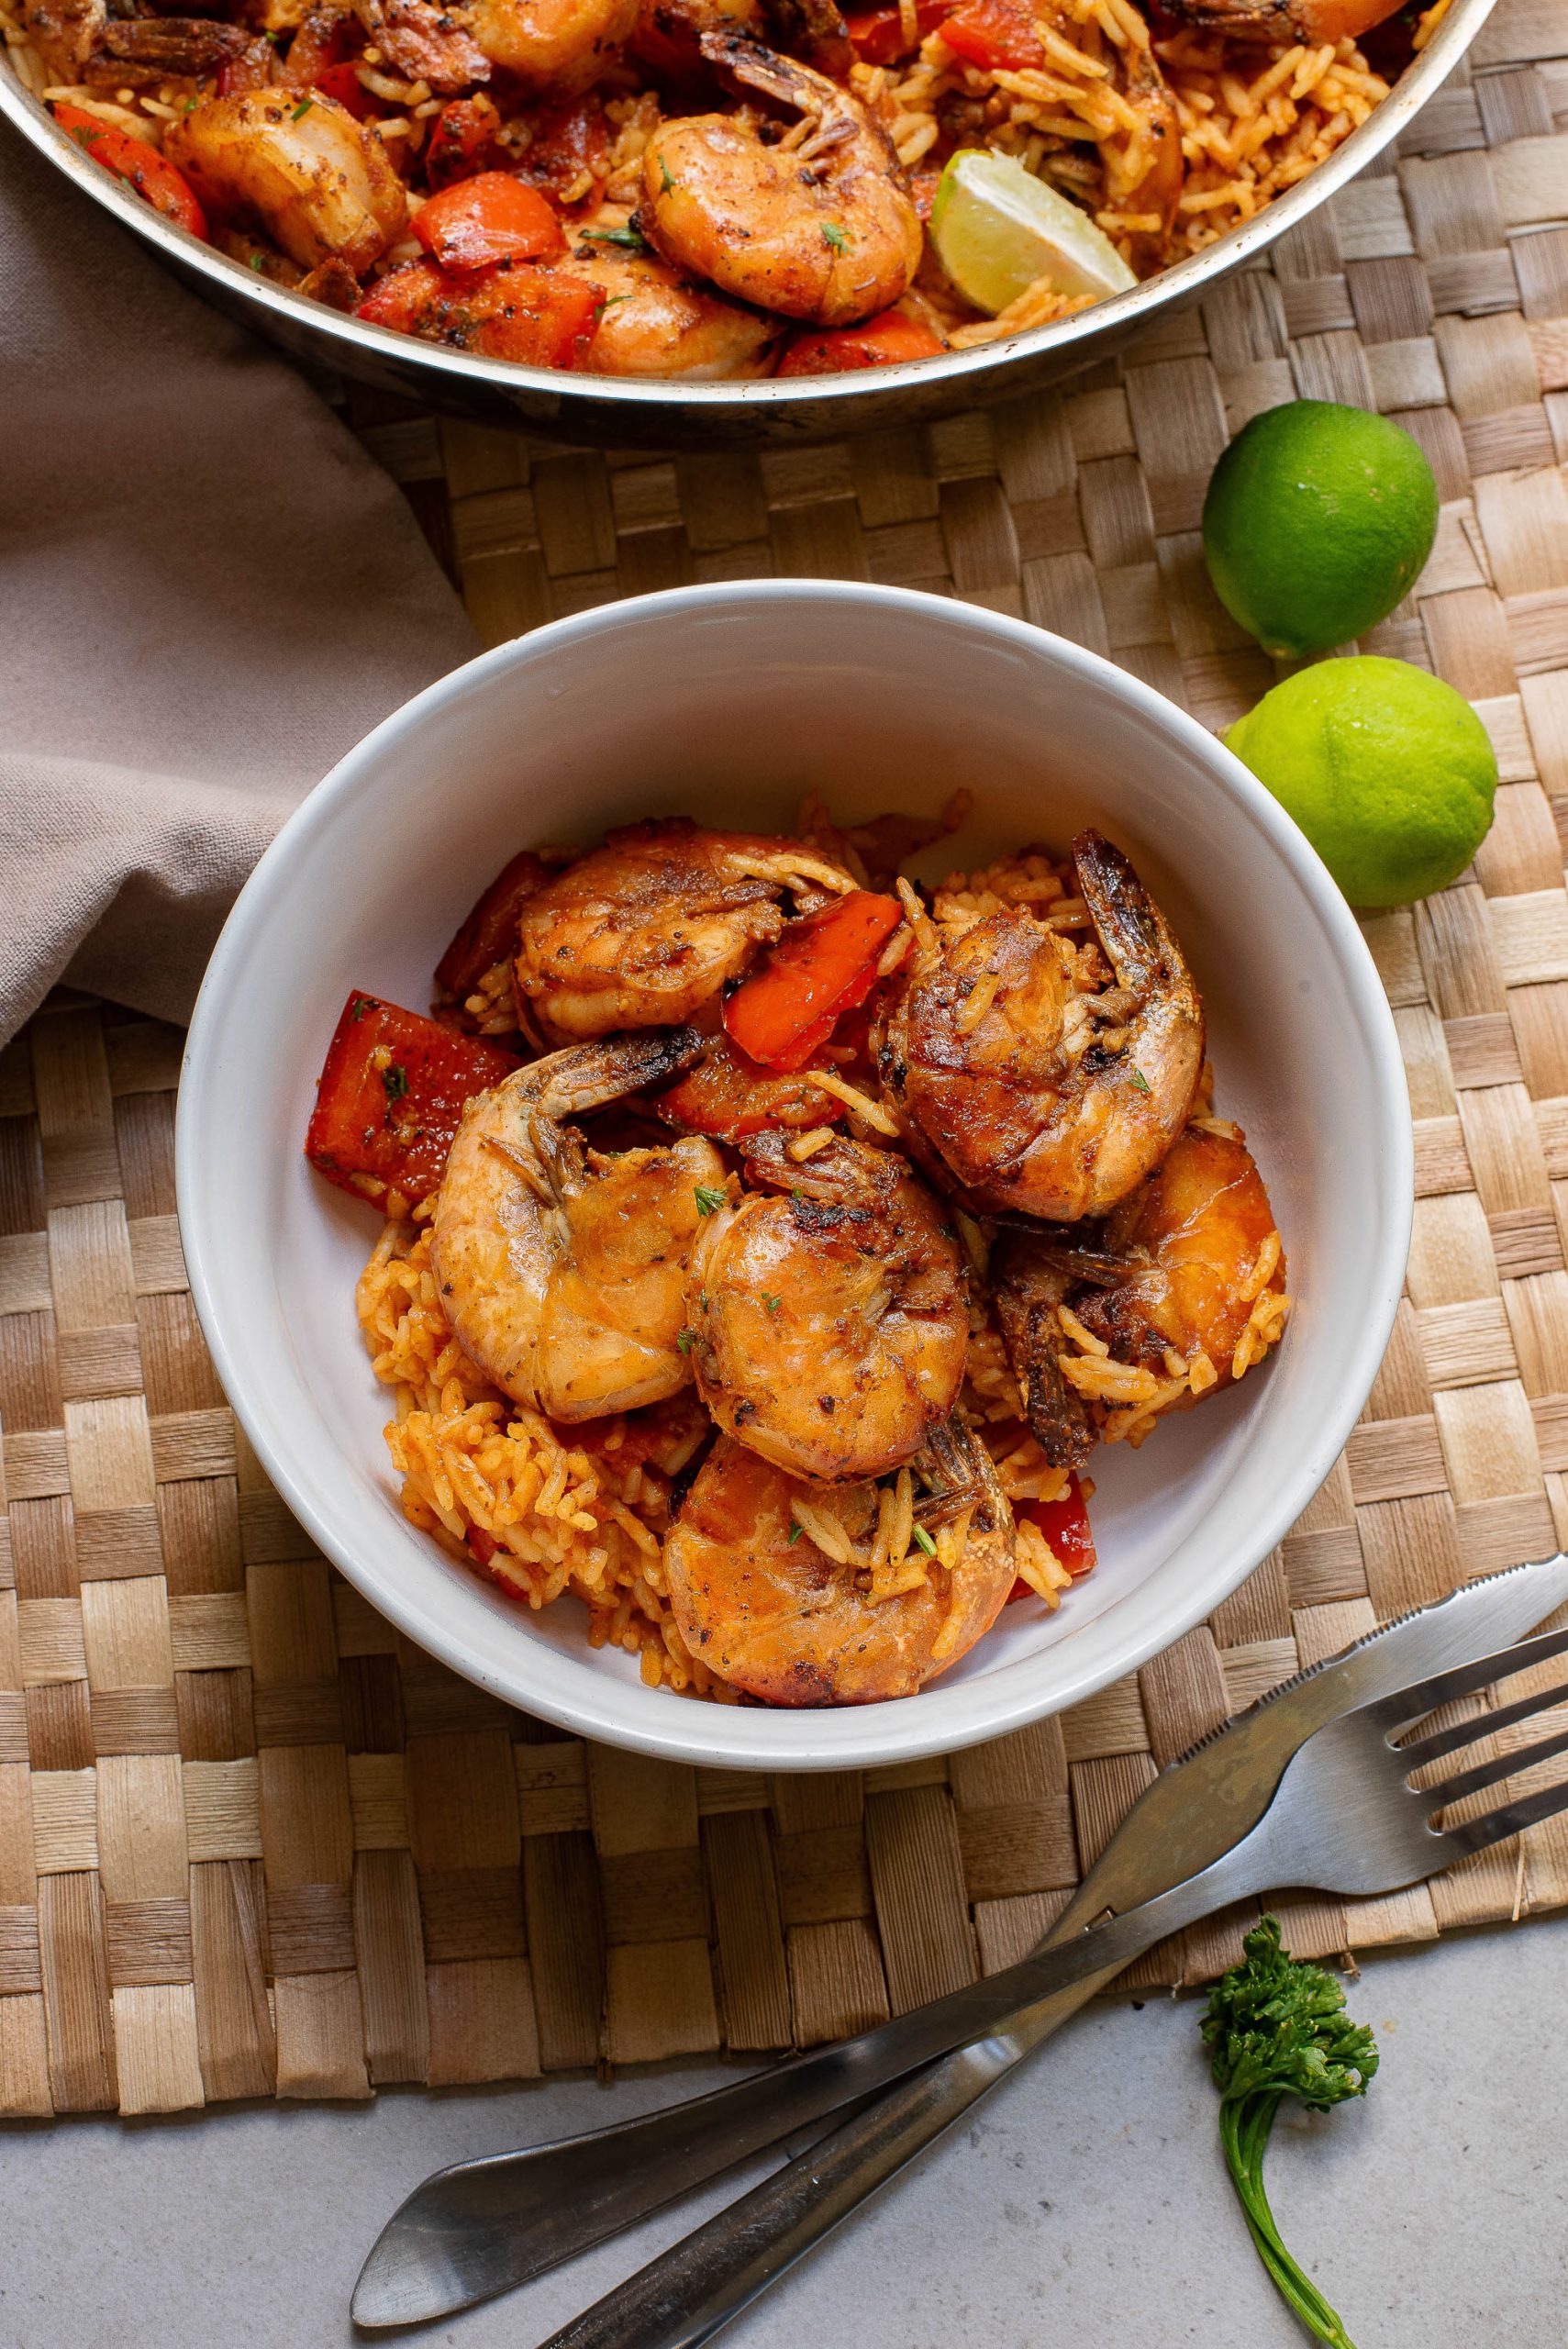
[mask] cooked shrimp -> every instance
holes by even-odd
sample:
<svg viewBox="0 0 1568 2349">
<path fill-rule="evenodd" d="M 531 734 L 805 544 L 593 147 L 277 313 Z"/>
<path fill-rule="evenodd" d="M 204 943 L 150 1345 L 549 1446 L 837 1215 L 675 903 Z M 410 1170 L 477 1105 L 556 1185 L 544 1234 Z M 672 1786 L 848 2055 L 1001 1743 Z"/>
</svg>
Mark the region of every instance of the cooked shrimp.
<svg viewBox="0 0 1568 2349">
<path fill-rule="evenodd" d="M 255 216 L 282 250 L 306 270 L 337 257 L 361 276 L 396 238 L 406 218 L 406 193 L 373 125 L 358 123 L 345 108 L 323 95 L 303 103 L 292 87 L 207 99 L 168 127 L 162 150 L 215 212 Z"/>
<path fill-rule="evenodd" d="M 556 273 L 580 276 L 595 284 L 603 297 L 598 320 L 583 363 L 595 371 L 610 375 L 690 381 L 750 379 L 770 373 L 784 324 L 727 301 L 707 287 L 690 283 L 659 256 L 624 247 L 586 230 L 579 233 L 573 252 L 554 265 Z"/>
<path fill-rule="evenodd" d="M 1082 1397 L 1067 1381 L 1060 1362 L 1067 1344 L 1058 1309 L 1082 1285 L 1080 1269 L 1065 1259 L 1059 1241 L 1011 1230 L 999 1235 L 987 1265 L 994 1308 L 1012 1369 L 1019 1386 L 1029 1426 L 1051 1467 L 1082 1468 L 1096 1438 Z"/>
<path fill-rule="evenodd" d="M 768 1703 L 797 1706 L 865 1703 L 909 1695 L 963 1655 L 995 1621 L 1016 1579 L 1013 1517 L 984 1447 L 956 1419 L 933 1431 L 930 1442 L 890 1489 L 869 1482 L 826 1488 L 786 1475 L 733 1440 L 722 1436 L 694 1482 L 665 1542 L 663 1561 L 671 1604 L 686 1648 L 722 1680 Z"/>
<path fill-rule="evenodd" d="M 762 0 L 639 0 L 637 25 L 629 44 L 632 53 L 662 75 L 681 82 L 707 76 L 700 44 L 704 33 L 718 30 L 740 31 L 760 37 L 767 30 L 767 12 Z"/>
<path fill-rule="evenodd" d="M 898 1157 L 837 1136 L 798 1159 L 799 1141 L 769 1131 L 741 1144 L 750 1190 L 709 1217 L 692 1253 L 686 1318 L 696 1337 L 690 1352 L 699 1393 L 720 1427 L 782 1469 L 824 1481 L 874 1477 L 908 1460 L 952 1409 L 963 1376 L 969 1320 L 960 1248 L 938 1202 Z"/>
<path fill-rule="evenodd" d="M 697 1187 L 723 1186 L 724 1164 L 711 1143 L 688 1136 L 670 1147 L 600 1155 L 562 1120 L 672 1075 L 694 1058 L 700 1041 L 685 1030 L 619 1039 L 573 1048 L 523 1067 L 469 1104 L 452 1146 L 434 1213 L 431 1252 L 444 1308 L 459 1343 L 475 1364 L 514 1398 L 568 1423 L 635 1408 L 678 1392 L 691 1375 L 681 1344 L 686 1263 L 698 1223 Z"/>
<path fill-rule="evenodd" d="M 914 278 L 922 253 L 922 226 L 888 138 L 858 100 L 828 77 L 737 34 L 707 33 L 701 39 L 703 54 L 749 87 L 801 115 L 804 132 L 770 146 L 743 117 L 715 113 L 666 120 L 644 150 L 640 225 L 670 261 L 762 309 L 827 327 L 852 325 L 897 301 Z"/>
<path fill-rule="evenodd" d="M 89 83 L 123 83 L 134 88 L 155 84 L 172 77 L 194 79 L 230 66 L 256 44 L 257 35 L 242 28 L 198 17 L 166 17 L 106 23 L 83 76 Z M 263 43 L 262 53 L 271 61 L 272 51 Z"/>
<path fill-rule="evenodd" d="M 1212 1382 L 1201 1374 L 1194 1392 L 1229 1384 L 1267 1350 L 1266 1329 L 1283 1319 L 1286 1268 L 1273 1211 L 1260 1172 L 1239 1130 L 1220 1131 L 1207 1125 L 1187 1127 L 1157 1171 L 1105 1226 L 1104 1253 L 1119 1266 L 1114 1283 L 1106 1284 L 1105 1271 L 1072 1308 L 1088 1331 L 1106 1343 L 1115 1358 L 1154 1371 L 1173 1371 L 1173 1354 L 1189 1365 L 1202 1356 L 1217 1374 Z M 1260 1342 L 1242 1344 L 1251 1330 Z"/>
<path fill-rule="evenodd" d="M 725 984 L 743 973 L 759 946 L 778 937 L 784 924 L 780 897 L 846 893 L 856 885 L 851 875 L 796 841 L 746 834 L 701 830 L 684 818 L 624 827 L 531 897 L 522 908 L 516 980 L 549 1035 L 558 1039 L 598 1037 L 617 1029 L 661 1026 L 686 1020 L 715 1001 Z"/>
<path fill-rule="evenodd" d="M 355 13 L 383 61 L 383 70 L 412 81 L 425 80 L 435 94 L 451 95 L 489 79 L 490 61 L 459 15 L 432 0 L 353 0 Z"/>
<path fill-rule="evenodd" d="M 920 952 L 879 1036 L 876 1053 L 884 1088 L 920 1153 L 978 1207 L 1065 1221 L 1105 1215 L 1157 1166 L 1187 1118 L 1203 1063 L 1204 1019 L 1200 998 L 1174 936 L 1127 859 L 1096 832 L 1085 830 L 1073 844 L 1078 884 L 1117 985 L 1098 995 L 1076 992 L 1071 952 L 1055 933 L 1022 909 L 1005 907 L 959 934 L 939 930 Z"/>
<path fill-rule="evenodd" d="M 1216 30 L 1242 40 L 1302 42 L 1316 47 L 1359 37 L 1385 22 L 1401 6 L 1401 0 L 1166 0 L 1166 13 L 1177 22 Z"/>
<path fill-rule="evenodd" d="M 26 0 L 20 12 L 22 24 L 33 39 L 51 81 L 72 82 L 100 43 L 108 22 L 106 0 Z"/>
<path fill-rule="evenodd" d="M 632 33 L 637 19 L 638 0 L 469 0 L 466 16 L 470 31 L 487 60 L 515 78 L 528 91 L 568 95 L 590 87 Z"/>
</svg>

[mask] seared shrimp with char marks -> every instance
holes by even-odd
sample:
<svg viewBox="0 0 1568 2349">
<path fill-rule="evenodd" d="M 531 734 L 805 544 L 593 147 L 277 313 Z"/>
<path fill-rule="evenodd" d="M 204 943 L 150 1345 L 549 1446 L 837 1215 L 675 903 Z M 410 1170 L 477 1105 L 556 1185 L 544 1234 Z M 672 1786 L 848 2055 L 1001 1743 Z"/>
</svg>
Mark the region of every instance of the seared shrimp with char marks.
<svg viewBox="0 0 1568 2349">
<path fill-rule="evenodd" d="M 443 1308 L 464 1352 L 506 1394 L 560 1421 L 573 1422 L 639 1408 L 675 1394 L 691 1376 L 681 1343 L 686 1264 L 699 1219 L 696 1192 L 725 1181 L 719 1153 L 701 1137 L 685 1137 L 671 1147 L 600 1154 L 562 1121 L 673 1074 L 695 1057 L 700 1041 L 687 1030 L 574 1047 L 519 1069 L 469 1104 L 453 1143 L 434 1212 L 431 1253 Z"/>
<path fill-rule="evenodd" d="M 1117 1277 L 1094 1287 L 1072 1308 L 1089 1332 L 1107 1344 L 1113 1356 L 1153 1371 L 1173 1369 L 1173 1355 L 1190 1364 L 1202 1357 L 1216 1374 L 1212 1382 L 1201 1372 L 1195 1393 L 1229 1384 L 1265 1352 L 1284 1315 L 1286 1268 L 1273 1210 L 1259 1170 L 1239 1130 L 1206 1121 L 1184 1130 L 1158 1170 L 1105 1226 L 1102 1247 L 1117 1266 Z"/>
<path fill-rule="evenodd" d="M 1158 1413 L 1234 1383 L 1277 1341 L 1289 1308 L 1284 1257 L 1262 1176 L 1239 1130 L 1207 1120 L 1187 1127 L 1157 1171 L 1105 1224 L 1071 1234 L 1008 1232 L 993 1251 L 990 1272 L 997 1316 L 1033 1433 L 1052 1465 L 1079 1467 L 1096 1433 L 1135 1435 Z M 1086 1397 L 1104 1409 L 1102 1425 L 1094 1427 Z"/>
<path fill-rule="evenodd" d="M 924 244 L 921 223 L 887 136 L 859 102 L 833 80 L 740 35 L 711 32 L 701 39 L 702 54 L 748 87 L 800 115 L 801 129 L 771 146 L 744 117 L 714 113 L 662 122 L 645 150 L 639 224 L 669 261 L 763 310 L 831 328 L 854 324 L 897 302 L 916 275 Z"/>
<path fill-rule="evenodd" d="M 1015 1581 L 1016 1536 L 1012 1515 L 985 1448 L 956 1419 L 933 1430 L 928 1445 L 891 1485 L 820 1486 L 789 1475 L 728 1437 L 721 1437 L 695 1480 L 666 1540 L 663 1559 L 671 1606 L 687 1650 L 727 1683 L 768 1703 L 795 1706 L 862 1704 L 909 1695 L 962 1657 L 994 1623 Z"/>
<path fill-rule="evenodd" d="M 727 301 L 706 285 L 693 284 L 659 256 L 621 246 L 605 236 L 582 231 L 572 253 L 553 265 L 557 275 L 577 275 L 594 284 L 602 298 L 598 318 L 583 363 L 590 369 L 611 375 L 677 381 L 744 380 L 767 374 L 772 370 L 784 323 Z"/>
<path fill-rule="evenodd" d="M 1217 31 L 1240 40 L 1300 42 L 1315 47 L 1359 38 L 1396 14 L 1401 0 L 1164 0 L 1169 16 L 1178 23 Z"/>
<path fill-rule="evenodd" d="M 813 900 L 853 890 L 853 877 L 800 843 L 774 838 L 701 829 L 684 818 L 624 827 L 528 900 L 521 912 L 516 981 L 549 1036 L 563 1040 L 686 1021 L 717 998 L 723 985 L 744 972 L 759 947 L 778 938 L 784 924 L 779 900 L 787 894 Z"/>
<path fill-rule="evenodd" d="M 487 60 L 528 92 L 566 95 L 587 88 L 599 78 L 636 27 L 639 0 L 469 0 L 463 14 L 475 43 Z"/>
<path fill-rule="evenodd" d="M 691 1354 L 699 1393 L 719 1426 L 782 1469 L 825 1481 L 873 1477 L 910 1459 L 953 1408 L 962 1378 L 969 1337 L 962 1255 L 939 1204 L 898 1157 L 837 1136 L 797 1158 L 802 1142 L 772 1131 L 743 1142 L 746 1179 L 762 1186 L 715 1211 L 699 1235 L 687 1282 Z"/>
<path fill-rule="evenodd" d="M 218 213 L 240 212 L 257 218 L 282 250 L 306 270 L 336 258 L 361 276 L 398 236 L 406 217 L 406 193 L 373 125 L 361 124 L 335 101 L 319 94 L 303 106 L 295 88 L 283 87 L 204 100 L 167 128 L 162 152 L 186 177 L 203 201 Z"/>
<path fill-rule="evenodd" d="M 978 1208 L 1065 1221 L 1106 1215 L 1159 1163 L 1185 1122 L 1202 1069 L 1205 1023 L 1197 989 L 1170 927 L 1126 857 L 1092 829 L 1073 843 L 1079 886 L 1116 985 L 1099 994 L 1079 992 L 1072 974 L 1073 950 L 1029 913 L 1009 907 L 959 932 L 931 925 L 877 1042 L 878 1063 L 885 1092 L 924 1159 Z"/>
</svg>

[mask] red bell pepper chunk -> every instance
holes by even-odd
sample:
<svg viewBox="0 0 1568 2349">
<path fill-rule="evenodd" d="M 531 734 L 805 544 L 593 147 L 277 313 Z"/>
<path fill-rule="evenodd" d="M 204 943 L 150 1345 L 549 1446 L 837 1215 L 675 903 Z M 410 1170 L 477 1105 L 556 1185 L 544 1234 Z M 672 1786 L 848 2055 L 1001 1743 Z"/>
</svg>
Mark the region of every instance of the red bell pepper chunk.
<svg viewBox="0 0 1568 2349">
<path fill-rule="evenodd" d="M 1017 1505 L 1017 1514 L 1033 1523 L 1043 1535 L 1062 1566 L 1075 1580 L 1088 1574 L 1096 1563 L 1096 1551 L 1080 1477 L 1075 1472 L 1070 1475 L 1067 1493 L 1056 1501 L 1026 1501 Z M 1009 1596 L 1011 1600 L 1034 1595 L 1029 1585 L 1020 1578 Z"/>
<path fill-rule="evenodd" d="M 840 1015 L 863 1002 L 871 988 L 882 951 L 904 918 L 898 900 L 857 889 L 817 913 L 790 924 L 760 969 L 725 1000 L 723 1024 L 733 1041 L 753 1060 L 774 1071 L 798 1071 L 828 1039 Z"/>
<path fill-rule="evenodd" d="M 428 262 L 411 262 L 395 267 L 376 282 L 356 307 L 355 315 L 369 322 L 410 334 L 438 330 L 440 306 L 449 284 L 439 270 Z"/>
<path fill-rule="evenodd" d="M 438 987 L 459 998 L 470 993 L 487 971 L 517 952 L 518 924 L 522 904 L 551 877 L 550 869 L 534 852 L 526 850 L 512 859 L 476 901 L 438 963 L 434 974 Z"/>
<path fill-rule="evenodd" d="M 519 1064 L 516 1056 L 484 1040 L 467 1037 L 361 991 L 350 996 L 328 1045 L 304 1148 L 319 1173 L 345 1190 L 384 1206 L 395 1193 L 409 1208 L 437 1188 L 467 1099 L 493 1086 Z"/>
<path fill-rule="evenodd" d="M 426 148 L 426 175 L 430 188 L 436 191 L 495 167 L 502 152 L 496 143 L 502 118 L 493 101 L 482 94 L 447 103 L 436 117 Z"/>
<path fill-rule="evenodd" d="M 135 189 L 153 208 L 197 238 L 209 241 L 208 223 L 201 205 L 184 176 L 148 143 L 109 124 L 85 109 L 62 102 L 53 105 L 54 118 L 92 158 Z"/>
<path fill-rule="evenodd" d="M 776 1128 L 802 1130 L 840 1122 L 848 1113 L 842 1101 L 812 1085 L 808 1076 L 780 1075 L 751 1060 L 726 1036 L 713 1038 L 702 1058 L 670 1086 L 651 1098 L 649 1105 L 662 1120 L 680 1130 L 734 1143 L 747 1135 Z"/>
<path fill-rule="evenodd" d="M 377 112 L 375 102 L 360 80 L 357 68 L 351 61 L 326 65 L 315 74 L 312 87 L 322 95 L 334 101 L 358 121 L 373 120 Z"/>
<path fill-rule="evenodd" d="M 943 39 L 953 53 L 990 72 L 1001 68 L 1019 71 L 1042 64 L 1046 53 L 1032 12 L 1024 0 L 965 0 L 965 4 L 945 20 L 942 28 Z"/>
<path fill-rule="evenodd" d="M 563 251 L 566 241 L 556 213 L 538 190 L 504 172 L 488 172 L 454 183 L 428 199 L 414 218 L 414 234 L 438 265 L 444 270 L 467 273 L 485 270 L 504 262 L 543 260 Z"/>
<path fill-rule="evenodd" d="M 451 274 L 427 262 L 410 262 L 392 270 L 373 287 L 354 314 L 369 322 L 455 345 L 485 357 L 559 369 L 573 369 L 591 340 L 599 299 L 593 285 L 525 262 L 505 263 L 471 278 Z"/>
<path fill-rule="evenodd" d="M 849 38 L 858 61 L 873 66 L 890 64 L 911 53 L 945 18 L 953 0 L 916 0 L 916 39 L 911 42 L 905 28 L 903 11 L 896 6 L 876 6 L 846 11 L 844 20 Z"/>
<path fill-rule="evenodd" d="M 942 351 L 943 342 L 929 327 L 895 309 L 890 309 L 853 328 L 804 334 L 795 337 L 776 372 L 782 377 L 857 371 L 929 357 Z"/>
</svg>

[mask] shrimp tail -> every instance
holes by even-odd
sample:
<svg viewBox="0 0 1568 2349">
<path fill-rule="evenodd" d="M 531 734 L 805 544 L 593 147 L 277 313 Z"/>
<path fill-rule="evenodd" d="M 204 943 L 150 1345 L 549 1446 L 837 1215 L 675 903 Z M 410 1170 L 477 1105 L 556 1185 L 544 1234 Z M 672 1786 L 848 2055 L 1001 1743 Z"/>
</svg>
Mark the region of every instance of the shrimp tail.
<svg viewBox="0 0 1568 2349">
<path fill-rule="evenodd" d="M 835 0 L 767 0 L 766 12 L 773 33 L 781 45 L 804 55 L 818 69 L 846 82 L 856 57 L 843 16 Z"/>
<path fill-rule="evenodd" d="M 578 1116 L 646 1086 L 673 1080 L 700 1058 L 706 1041 L 690 1026 L 616 1034 L 563 1050 L 537 1064 L 536 1075 L 541 1080 L 528 1107 L 535 1114 L 555 1120 Z"/>
<path fill-rule="evenodd" d="M 788 1192 L 798 1200 L 840 1208 L 875 1205 L 882 1194 L 884 1169 L 837 1137 L 803 1161 L 791 1156 L 789 1144 L 794 1138 L 778 1130 L 766 1130 L 744 1138 L 740 1145 L 748 1179 L 763 1187 Z"/>
<path fill-rule="evenodd" d="M 974 1531 L 987 1534 L 1011 1525 L 1011 1513 L 988 1452 L 956 1412 L 929 1430 L 924 1444 L 911 1464 L 927 1490 L 914 1510 L 917 1521 L 928 1531 L 953 1521 L 970 1511 Z"/>
<path fill-rule="evenodd" d="M 994 1300 L 1005 1346 L 1020 1389 L 1029 1427 L 1048 1463 L 1053 1467 L 1077 1469 L 1085 1464 L 1095 1440 L 1083 1400 L 1069 1386 L 1059 1364 L 1064 1336 L 1056 1310 L 1072 1286 L 1072 1275 L 1050 1248 L 1019 1233 L 1007 1233 L 999 1240 L 991 1259 Z"/>
<path fill-rule="evenodd" d="M 821 78 L 795 60 L 784 56 L 746 35 L 730 29 L 713 29 L 700 35 L 700 48 L 705 60 L 746 86 L 805 113 L 817 113 L 822 108 Z"/>
<path fill-rule="evenodd" d="M 1125 854 L 1096 831 L 1089 829 L 1076 837 L 1071 846 L 1079 885 L 1103 947 L 1120 983 L 1142 996 L 1167 991 L 1186 980 L 1181 951 L 1163 916 Z"/>
</svg>

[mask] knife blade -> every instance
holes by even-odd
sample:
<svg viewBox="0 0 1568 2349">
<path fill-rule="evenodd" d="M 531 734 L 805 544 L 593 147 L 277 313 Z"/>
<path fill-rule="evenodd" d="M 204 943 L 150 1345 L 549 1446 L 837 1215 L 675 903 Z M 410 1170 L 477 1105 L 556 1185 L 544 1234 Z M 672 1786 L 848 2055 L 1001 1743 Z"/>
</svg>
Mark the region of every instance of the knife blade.
<svg viewBox="0 0 1568 2349">
<path fill-rule="evenodd" d="M 514 2288 L 603 2240 L 749 2155 L 825 2120 L 856 2094 L 832 2048 L 621 2127 L 454 2165 L 426 2179 L 393 2215 L 366 2259 L 352 2299 L 354 2321 L 371 2328 L 427 2321 Z M 1136 1803 L 1040 1947 L 1068 1938 L 1102 1912 L 1135 1907 L 1215 1861 L 1259 1821 L 1296 1748 L 1325 1721 L 1454 1664 L 1478 1659 L 1514 1642 L 1568 1600 L 1568 1556 L 1560 1555 L 1477 1580 L 1368 1634 L 1340 1656 L 1306 1669 L 1170 1765 Z M 949 2055 L 864 2106 L 862 2120 L 874 2113 L 887 2176 L 954 2121 L 1120 1969 L 1113 1965 L 1023 2009 L 1003 2029 Z M 787 2264 L 855 2206 L 851 2201 L 773 2248 Z"/>
</svg>

